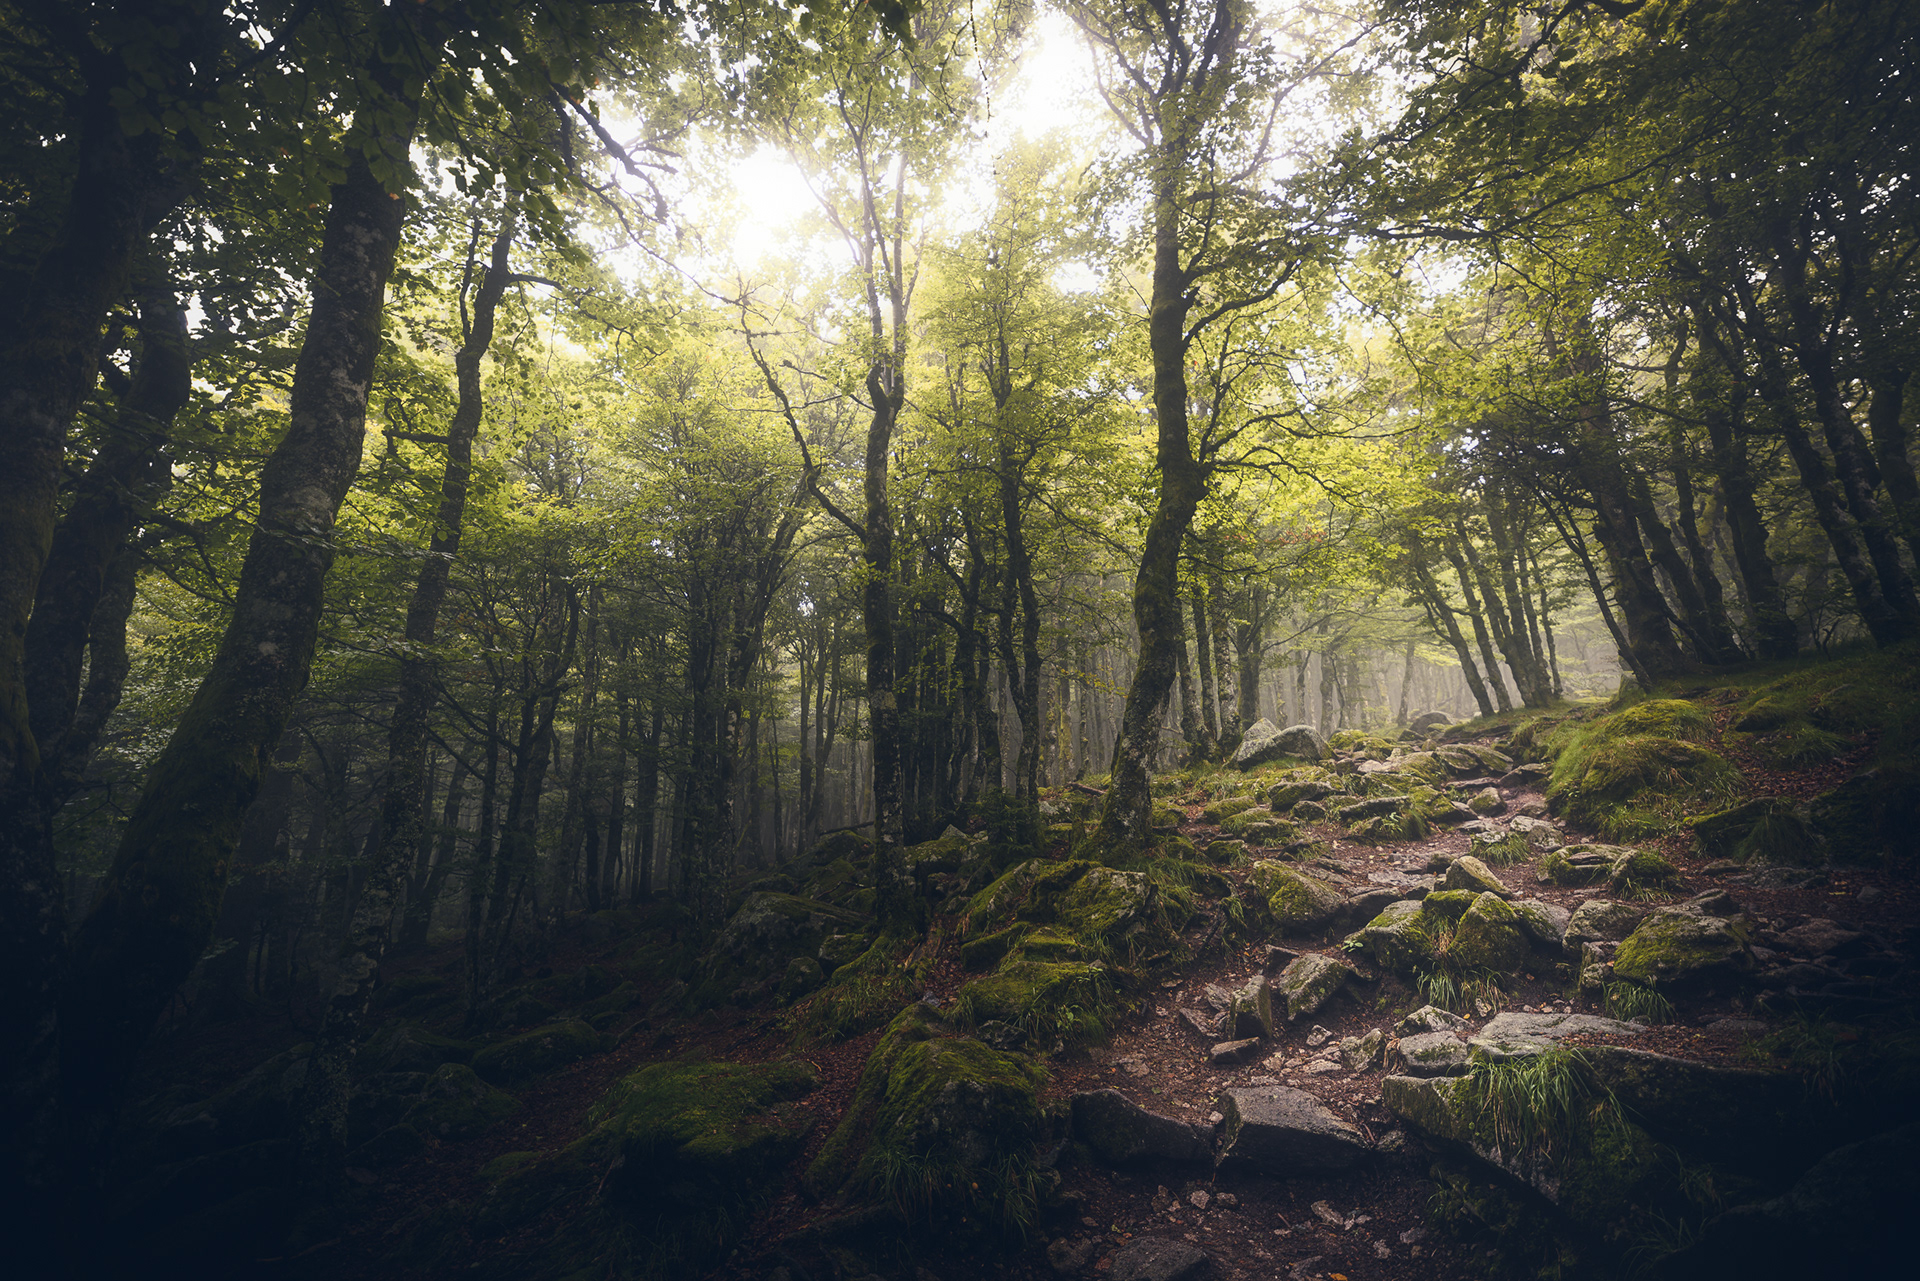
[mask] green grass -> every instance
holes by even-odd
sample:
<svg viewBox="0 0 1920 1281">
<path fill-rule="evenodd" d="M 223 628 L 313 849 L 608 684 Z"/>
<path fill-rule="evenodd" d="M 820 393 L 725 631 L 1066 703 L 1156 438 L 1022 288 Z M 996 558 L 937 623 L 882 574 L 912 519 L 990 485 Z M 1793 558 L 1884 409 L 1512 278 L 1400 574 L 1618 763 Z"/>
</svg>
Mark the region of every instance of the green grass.
<svg viewBox="0 0 1920 1281">
<path fill-rule="evenodd" d="M 1502 976 L 1494 970 L 1465 966 L 1452 953 L 1458 923 L 1428 918 L 1425 923 L 1410 929 L 1414 944 L 1426 953 L 1425 959 L 1414 964 L 1414 983 L 1424 1002 L 1458 1014 L 1471 1014 L 1476 1002 L 1483 999 L 1497 1006 L 1503 998 Z"/>
<path fill-rule="evenodd" d="M 1653 989 L 1636 983 L 1619 981 L 1607 985 L 1604 990 L 1604 1007 L 1607 1017 L 1623 1021 L 1639 1019 L 1653 1026 L 1673 1022 L 1674 1009 L 1670 1001 Z"/>
<path fill-rule="evenodd" d="M 1482 1061 L 1473 1065 L 1469 1079 L 1483 1119 L 1487 1121 L 1499 1146 L 1511 1153 L 1537 1152 L 1550 1156 L 1563 1156 L 1577 1131 L 1618 1115 L 1619 1107 L 1611 1092 L 1600 1086 L 1586 1056 L 1576 1049 L 1564 1048 L 1541 1054 L 1496 1062 Z"/>
</svg>

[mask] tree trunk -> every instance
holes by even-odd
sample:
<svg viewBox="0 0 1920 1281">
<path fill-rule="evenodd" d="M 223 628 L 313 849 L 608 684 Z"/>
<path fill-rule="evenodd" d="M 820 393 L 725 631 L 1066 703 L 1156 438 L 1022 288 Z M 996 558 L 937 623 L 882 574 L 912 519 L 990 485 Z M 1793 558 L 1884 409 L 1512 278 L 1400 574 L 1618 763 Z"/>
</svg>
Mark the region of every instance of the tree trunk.
<svg viewBox="0 0 1920 1281">
<path fill-rule="evenodd" d="M 93 911 L 78 933 L 64 1011 L 63 1058 L 70 1101 L 102 1132 L 117 1102 L 132 1058 L 177 984 L 189 973 L 209 940 L 242 818 L 312 666 L 337 511 L 360 463 L 368 389 L 380 340 L 384 287 L 393 262 L 408 202 L 385 190 L 358 151 L 331 195 L 307 333 L 295 368 L 287 431 L 262 470 L 259 516 L 236 591 L 234 614 L 205 679 L 146 780 Z M 377 112 L 395 132 L 377 142 L 394 164 L 405 165 L 418 99 L 399 98 L 392 112 Z M 333 1127 L 344 1133 L 344 1092 Z"/>
</svg>

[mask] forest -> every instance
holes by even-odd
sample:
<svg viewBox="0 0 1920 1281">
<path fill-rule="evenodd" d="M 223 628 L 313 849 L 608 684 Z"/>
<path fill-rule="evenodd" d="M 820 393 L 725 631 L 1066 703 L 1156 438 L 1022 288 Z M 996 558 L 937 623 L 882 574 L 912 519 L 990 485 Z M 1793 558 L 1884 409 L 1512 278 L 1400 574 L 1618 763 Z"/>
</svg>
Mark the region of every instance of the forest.
<svg viewBox="0 0 1920 1281">
<path fill-rule="evenodd" d="M 1920 487 L 1911 437 L 1920 408 L 1920 8 L 1871 0 L 0 0 L 0 1187 L 16 1276 L 734 1278 L 745 1280 L 1806 1277 L 1884 1266 L 1920 1181 Z"/>
</svg>

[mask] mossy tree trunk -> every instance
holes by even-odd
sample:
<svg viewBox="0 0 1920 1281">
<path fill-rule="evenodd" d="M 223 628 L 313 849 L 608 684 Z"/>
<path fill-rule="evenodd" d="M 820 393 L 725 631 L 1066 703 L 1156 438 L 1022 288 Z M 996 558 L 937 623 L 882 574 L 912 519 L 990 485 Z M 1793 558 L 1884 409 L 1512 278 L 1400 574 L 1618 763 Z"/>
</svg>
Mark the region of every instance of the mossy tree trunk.
<svg viewBox="0 0 1920 1281">
<path fill-rule="evenodd" d="M 262 471 L 258 520 L 235 593 L 233 614 L 207 675 L 147 778 L 92 911 L 78 932 L 63 1010 L 62 1058 L 68 1098 L 88 1147 L 97 1142 L 117 1105 L 128 1069 L 166 1001 L 195 964 L 211 936 L 242 819 L 312 666 L 337 513 L 361 460 L 368 390 L 380 341 L 384 292 L 408 206 L 375 177 L 366 152 L 375 149 L 396 172 L 405 173 L 418 100 L 389 89 L 393 109 L 384 115 L 388 133 L 361 138 L 330 197 L 307 331 L 294 372 L 287 429 Z"/>
</svg>

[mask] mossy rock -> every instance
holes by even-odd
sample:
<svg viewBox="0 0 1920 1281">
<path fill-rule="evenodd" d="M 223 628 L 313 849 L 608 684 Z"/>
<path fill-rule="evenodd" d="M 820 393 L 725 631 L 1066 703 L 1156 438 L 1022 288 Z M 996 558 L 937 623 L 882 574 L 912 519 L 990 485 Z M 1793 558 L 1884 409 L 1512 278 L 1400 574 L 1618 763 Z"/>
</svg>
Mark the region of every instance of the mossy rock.
<svg viewBox="0 0 1920 1281">
<path fill-rule="evenodd" d="M 957 1036 L 935 1010 L 920 1004 L 899 1014 L 868 1058 L 849 1108 L 805 1176 L 808 1188 L 818 1197 L 838 1193 L 875 1200 L 912 1225 L 964 1230 L 981 1227 L 1016 1228 L 1030 1221 L 1035 1206 L 1033 1146 L 1046 1127 L 1037 1092 L 1046 1079 L 1044 1071 L 1024 1056 L 992 1049 L 976 1039 Z"/>
<path fill-rule="evenodd" d="M 1289 812 L 1293 820 L 1299 823 L 1309 823 L 1326 821 L 1329 812 L 1324 802 L 1313 800 L 1304 800 L 1295 804 Z"/>
<path fill-rule="evenodd" d="M 1098 962 L 1050 961 L 1021 957 L 989 975 L 966 984 L 957 995 L 956 1008 L 965 1022 L 975 1027 L 994 1021 L 1020 1029 L 1036 1046 L 1051 1047 L 1056 1041 L 1073 1046 L 1105 1037 L 1120 1006 L 1110 973 Z"/>
<path fill-rule="evenodd" d="M 526 1080 L 567 1065 L 599 1052 L 603 1045 L 601 1034 L 585 1021 L 569 1020 L 530 1031 L 482 1049 L 473 1056 L 473 1070 L 488 1081 L 505 1084 Z"/>
<path fill-rule="evenodd" d="M 1808 817 L 1812 827 L 1825 841 L 1833 862 L 1855 865 L 1877 865 L 1888 861 L 1903 862 L 1920 858 L 1920 768 L 1909 761 L 1882 765 L 1856 774 L 1845 783 L 1811 801 Z"/>
<path fill-rule="evenodd" d="M 402 1017 L 420 1017 L 440 1008 L 450 1006 L 460 998 L 459 985 L 447 976 L 431 973 L 418 973 L 403 976 L 381 984 L 372 1006 L 385 1014 Z"/>
<path fill-rule="evenodd" d="M 1684 700 L 1650 700 L 1585 725 L 1566 726 L 1554 739 L 1559 752 L 1546 790 L 1549 803 L 1579 823 L 1594 827 L 1611 839 L 1633 839 L 1663 831 L 1703 805 L 1733 797 L 1742 785 L 1737 770 L 1710 747 L 1712 723 L 1706 713 Z"/>
<path fill-rule="evenodd" d="M 783 1004 L 791 1002 L 819 987 L 826 977 L 818 959 L 809 956 L 791 958 L 777 988 L 777 996 Z"/>
<path fill-rule="evenodd" d="M 1250 806 L 1232 815 L 1220 825 L 1222 832 L 1230 836 L 1245 836 L 1248 830 L 1255 827 L 1270 827 L 1277 822 L 1272 811 Z"/>
<path fill-rule="evenodd" d="M 416 1103 L 406 1115 L 406 1124 L 443 1142 L 462 1142 L 475 1138 L 518 1110 L 519 1103 L 513 1096 L 488 1084 L 471 1068 L 461 1064 L 447 1064 L 436 1070 L 429 1078 Z"/>
<path fill-rule="evenodd" d="M 1547 851 L 1541 858 L 1536 870 L 1537 880 L 1565 887 L 1577 887 L 1597 885 L 1607 880 L 1616 861 L 1622 856 L 1633 852 L 1629 847 L 1583 844 L 1561 847 Z"/>
<path fill-rule="evenodd" d="M 1272 786 L 1267 793 L 1268 804 L 1271 811 L 1277 814 L 1290 810 L 1303 801 L 1319 801 L 1338 792 L 1333 779 L 1320 771 L 1313 771 L 1302 776 L 1292 776 Z"/>
<path fill-rule="evenodd" d="M 736 991 L 768 991 L 783 976 L 791 957 L 815 955 L 825 938 L 863 924 L 866 918 L 859 912 L 818 900 L 785 894 L 757 893 L 748 897 L 715 939 L 703 959 L 701 980 L 693 990 L 694 1004 L 707 1007 L 733 998 Z"/>
<path fill-rule="evenodd" d="M 1821 862 L 1823 852 L 1819 838 L 1812 829 L 1805 809 L 1781 797 L 1757 798 L 1734 808 L 1686 820 L 1704 857 L 1767 864 L 1810 865 Z"/>
<path fill-rule="evenodd" d="M 1087 961 L 1093 959 L 1078 939 L 1050 927 L 1042 927 L 1025 936 L 1020 942 L 1018 950 L 1023 958 L 1042 961 Z"/>
<path fill-rule="evenodd" d="M 1445 783 L 1451 775 L 1447 762 L 1434 752 L 1430 751 L 1401 753 L 1390 761 L 1396 771 L 1412 777 L 1425 784 L 1435 786 Z"/>
<path fill-rule="evenodd" d="M 1533 848 L 1526 833 L 1517 831 L 1476 834 L 1469 841 L 1469 855 L 1491 866 L 1507 866 L 1526 861 L 1533 856 Z"/>
<path fill-rule="evenodd" d="M 1329 885 L 1274 860 L 1260 860 L 1253 865 L 1249 879 L 1265 897 L 1269 914 L 1276 928 L 1283 934 L 1307 934 L 1316 932 L 1333 920 L 1344 907 L 1344 898 Z"/>
<path fill-rule="evenodd" d="M 647 1065 L 619 1081 L 588 1113 L 594 1129 L 554 1156 L 514 1168 L 498 1180 L 476 1214 L 475 1233 L 502 1234 L 564 1201 L 578 1201 L 582 1209 L 569 1216 L 554 1240 L 542 1244 L 515 1274 L 539 1277 L 648 1275 L 664 1271 L 702 1273 L 722 1261 L 786 1165 L 800 1152 L 815 1116 L 797 1101 L 816 1086 L 813 1070 L 801 1063 L 744 1064 L 682 1061 Z"/>
<path fill-rule="evenodd" d="M 1432 920 L 1449 924 L 1457 923 L 1479 898 L 1482 890 L 1470 889 L 1436 890 L 1418 902 L 1423 914 Z"/>
<path fill-rule="evenodd" d="M 939 838 L 907 847 L 901 855 L 906 869 L 916 874 L 950 873 L 958 870 L 974 846 L 974 839 L 955 828 L 949 827 Z"/>
<path fill-rule="evenodd" d="M 1445 744 L 1435 749 L 1432 754 L 1436 760 L 1442 764 L 1452 777 L 1469 778 L 1486 773 L 1486 769 L 1479 755 L 1464 744 Z"/>
<path fill-rule="evenodd" d="M 807 858 L 817 866 L 824 866 L 843 859 L 854 860 L 866 857 L 871 851 L 870 840 L 854 831 L 841 831 L 826 836 L 808 853 Z"/>
<path fill-rule="evenodd" d="M 857 933 L 835 933 L 823 940 L 815 954 L 824 971 L 830 974 L 839 967 L 856 960 L 868 950 L 872 941 L 870 936 Z"/>
<path fill-rule="evenodd" d="M 1679 870 L 1663 856 L 1654 851 L 1634 849 L 1626 852 L 1613 861 L 1608 874 L 1609 886 L 1617 893 L 1629 894 L 1670 888 L 1678 882 Z"/>
<path fill-rule="evenodd" d="M 1016 865 L 1000 875 L 975 895 L 965 907 L 963 937 L 971 939 L 1003 930 L 1015 920 L 1016 914 L 1027 901 L 1038 878 L 1052 866 L 1037 860 L 1030 860 Z M 1081 875 L 1094 864 L 1078 860 L 1064 866 L 1076 868 Z"/>
<path fill-rule="evenodd" d="M 1673 988 L 1693 988 L 1720 985 L 1740 980 L 1753 967 L 1753 958 L 1742 929 L 1728 920 L 1701 915 L 1678 908 L 1653 911 L 1619 947 L 1613 959 L 1613 972 L 1617 977 L 1649 986 Z"/>
<path fill-rule="evenodd" d="M 1378 844 L 1423 839 L 1431 833 L 1431 826 L 1423 815 L 1410 808 L 1355 821 L 1349 828 L 1349 836 L 1360 843 Z"/>
<path fill-rule="evenodd" d="M 1430 954 L 1430 941 L 1426 933 L 1422 902 L 1414 900 L 1401 900 L 1388 905 L 1366 925 L 1347 938 L 1347 943 L 1370 956 L 1385 968 L 1404 972 Z"/>
<path fill-rule="evenodd" d="M 1247 857 L 1247 846 L 1245 841 L 1236 839 L 1223 839 L 1210 842 L 1202 854 L 1208 862 L 1218 865 L 1230 865 Z"/>
<path fill-rule="evenodd" d="M 1256 803 L 1251 797 L 1240 796 L 1224 798 L 1213 802 L 1203 809 L 1201 816 L 1202 822 L 1218 826 L 1233 816 L 1255 807 Z"/>
<path fill-rule="evenodd" d="M 1747 746 L 1765 766 L 1778 770 L 1804 769 L 1825 763 L 1853 750 L 1856 745 L 1850 738 L 1820 728 L 1805 721 L 1794 721 L 1769 732 L 1747 736 Z"/>
<path fill-rule="evenodd" d="M 356 1056 L 356 1070 L 366 1074 L 383 1074 L 401 1072 L 431 1072 L 445 1063 L 469 1063 L 478 1047 L 476 1043 L 439 1035 L 411 1025 L 395 1024 L 383 1028 L 372 1037 Z"/>
<path fill-rule="evenodd" d="M 1489 970 L 1502 975 L 1514 973 L 1526 962 L 1530 950 L 1528 938 L 1513 907 L 1497 894 L 1483 891 L 1460 917 L 1449 953 L 1457 963 L 1468 968 Z"/>
<path fill-rule="evenodd" d="M 1033 927 L 1022 924 L 1015 924 L 1004 929 L 968 940 L 960 945 L 959 953 L 963 968 L 970 970 L 984 970 L 999 964 Z"/>
</svg>

